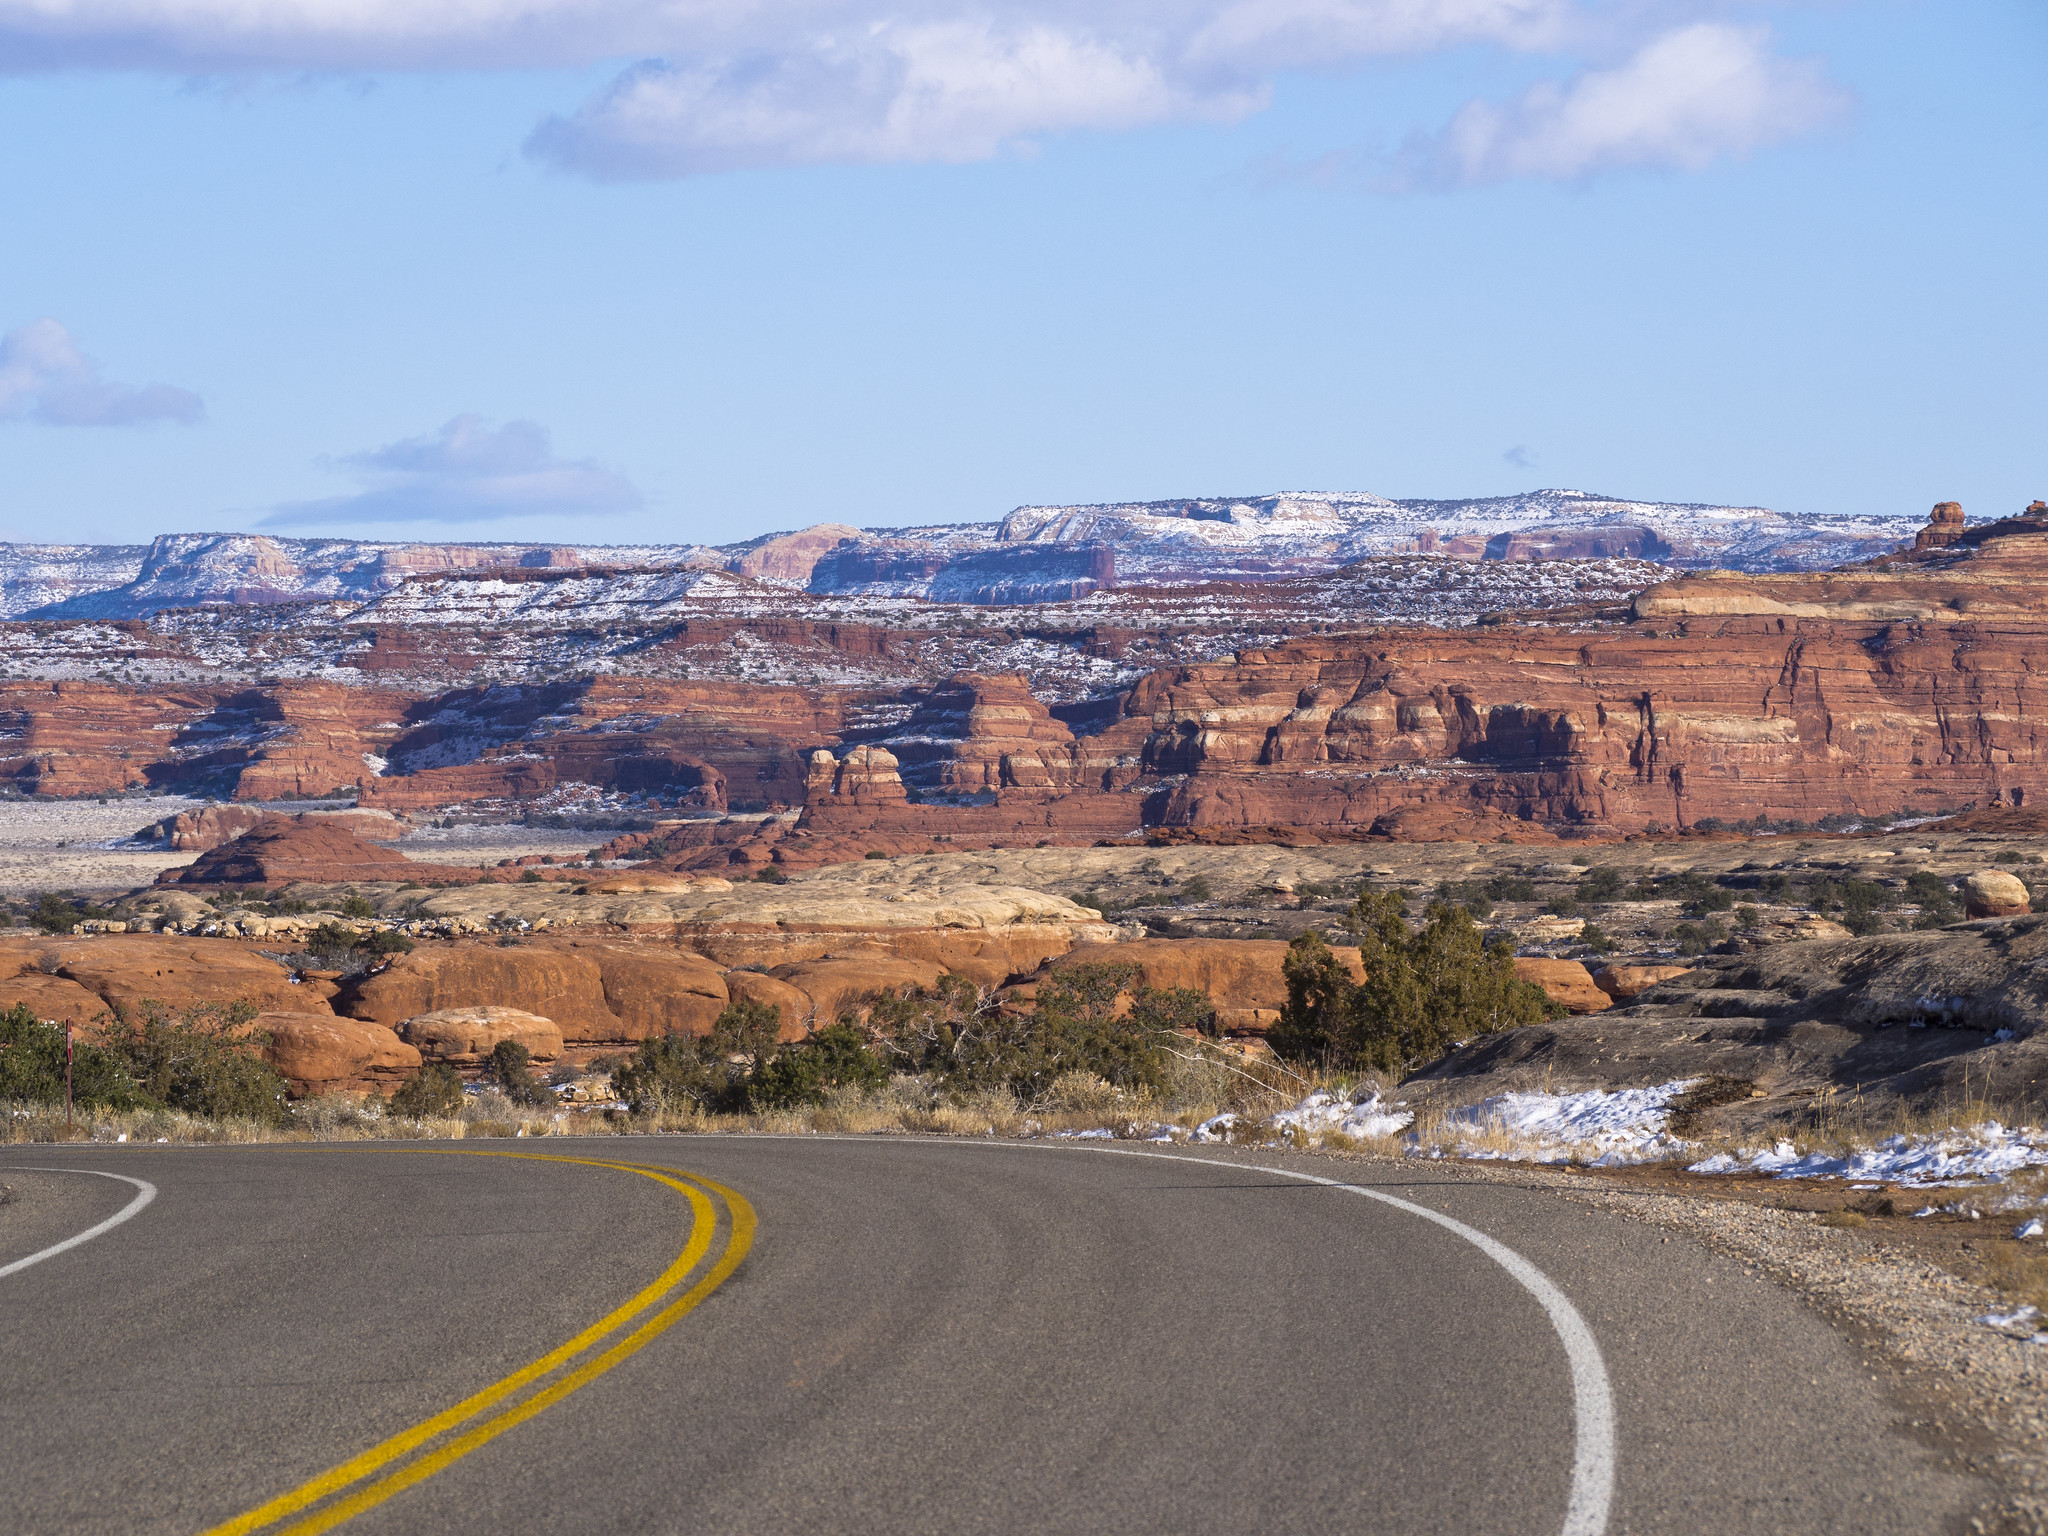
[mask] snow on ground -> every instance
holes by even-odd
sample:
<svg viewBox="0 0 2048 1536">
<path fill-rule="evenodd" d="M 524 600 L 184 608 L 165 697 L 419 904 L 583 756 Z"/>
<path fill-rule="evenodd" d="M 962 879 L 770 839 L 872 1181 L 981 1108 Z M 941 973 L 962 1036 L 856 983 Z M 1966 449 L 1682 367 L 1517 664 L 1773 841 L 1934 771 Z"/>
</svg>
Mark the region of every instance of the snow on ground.
<svg viewBox="0 0 2048 1536">
<path fill-rule="evenodd" d="M 1649 1088 L 1557 1094 L 1538 1092 L 1501 1094 L 1446 1114 L 1442 1124 L 1443 1150 L 1454 1156 L 1539 1162 L 1584 1161 L 1599 1167 L 1662 1159 L 1685 1145 L 1667 1132 L 1670 1104 L 1695 1081 L 1689 1078 Z"/>
<path fill-rule="evenodd" d="M 1801 1154 L 1790 1141 L 1779 1141 L 1770 1149 L 1717 1154 L 1691 1166 L 1690 1171 L 1709 1174 L 1748 1172 L 1770 1173 L 1782 1178 L 1819 1177 L 1890 1181 L 1906 1185 L 1931 1187 L 2000 1180 L 2026 1168 L 2048 1166 L 2048 1135 L 2034 1127 L 2008 1128 L 1994 1121 L 1975 1126 L 1919 1135 L 1893 1135 L 1873 1147 L 1840 1154 L 1816 1151 Z"/>
<path fill-rule="evenodd" d="M 1392 1136 L 1405 1128 L 1413 1121 L 1412 1112 L 1398 1106 L 1388 1104 L 1377 1095 L 1360 1102 L 1351 1102 L 1327 1092 L 1318 1092 L 1310 1095 L 1293 1109 L 1275 1114 L 1270 1121 L 1273 1126 L 1311 1131 L 1336 1131 L 1355 1138 Z"/>
</svg>

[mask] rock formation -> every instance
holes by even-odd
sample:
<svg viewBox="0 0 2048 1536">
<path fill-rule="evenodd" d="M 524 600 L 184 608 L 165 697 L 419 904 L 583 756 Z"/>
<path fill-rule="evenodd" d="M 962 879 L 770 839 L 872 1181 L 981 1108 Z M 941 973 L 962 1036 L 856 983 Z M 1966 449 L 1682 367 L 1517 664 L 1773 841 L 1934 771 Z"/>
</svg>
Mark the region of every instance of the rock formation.
<svg viewBox="0 0 2048 1536">
<path fill-rule="evenodd" d="M 1965 520 L 1961 504 L 1954 502 L 1940 502 L 1933 507 L 1928 525 L 1917 534 L 1913 546 L 1916 551 L 1944 548 L 1955 544 L 1962 536 Z"/>
<path fill-rule="evenodd" d="M 416 1073 L 422 1064 L 421 1053 L 386 1027 L 345 1018 L 271 1012 L 257 1015 L 251 1029 L 269 1039 L 263 1054 L 285 1079 L 293 1097 L 348 1091 L 388 1094 Z"/>
<path fill-rule="evenodd" d="M 358 836 L 336 821 L 269 815 L 239 837 L 216 846 L 189 865 L 162 873 L 158 883 L 192 885 L 283 885 L 297 880 L 329 883 L 387 881 L 470 881 L 480 878 L 477 869 L 416 863 L 393 849 Z"/>
<path fill-rule="evenodd" d="M 492 1003 L 436 1010 L 400 1022 L 394 1034 L 424 1060 L 444 1062 L 459 1067 L 477 1068 L 489 1059 L 499 1044 L 509 1042 L 525 1047 L 534 1063 L 547 1063 L 559 1058 L 563 1049 L 563 1035 L 552 1020 L 512 1007 Z M 381 1025 L 361 1025 L 364 1030 L 379 1029 Z"/>
<path fill-rule="evenodd" d="M 2031 897 L 2027 887 L 2018 877 L 2006 871 L 1991 869 L 1972 874 L 1963 882 L 1967 917 L 1974 919 L 2002 917 L 2025 914 L 2031 911 Z"/>
<path fill-rule="evenodd" d="M 248 805 L 213 804 L 196 811 L 182 812 L 139 830 L 133 841 L 154 843 L 170 851 L 206 852 L 238 837 L 260 825 L 270 813 Z M 301 821 L 326 821 L 343 827 L 351 832 L 374 842 L 395 842 L 411 830 L 410 824 L 384 811 L 357 809 L 340 811 L 299 813 Z"/>
</svg>

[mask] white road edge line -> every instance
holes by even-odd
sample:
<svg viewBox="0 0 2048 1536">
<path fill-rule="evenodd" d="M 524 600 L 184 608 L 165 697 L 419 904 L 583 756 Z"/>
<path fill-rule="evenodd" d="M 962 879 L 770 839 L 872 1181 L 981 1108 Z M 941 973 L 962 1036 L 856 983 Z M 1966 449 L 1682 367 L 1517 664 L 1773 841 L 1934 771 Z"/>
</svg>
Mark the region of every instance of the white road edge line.
<svg viewBox="0 0 2048 1536">
<path fill-rule="evenodd" d="M 81 1169 L 17 1167 L 0 1171 L 72 1173 L 111 1178 L 134 1186 L 140 1191 L 128 1205 L 111 1217 L 88 1229 L 60 1242 L 0 1268 L 0 1279 L 95 1239 L 132 1218 L 153 1201 L 159 1193 L 155 1185 L 141 1179 L 93 1170 Z"/>
<path fill-rule="evenodd" d="M 1530 1294 L 1544 1310 L 1565 1351 L 1571 1372 L 1574 1401 L 1574 1461 L 1564 1521 L 1558 1536 L 1605 1536 L 1616 1473 L 1616 1429 L 1611 1385 L 1597 1341 L 1577 1309 L 1548 1276 L 1519 1253 L 1481 1231 L 1423 1205 L 1359 1185 L 1279 1167 L 1188 1155 L 1088 1144 L 933 1138 L 923 1144 L 970 1146 L 1001 1150 L 1082 1151 L 1193 1163 L 1210 1167 L 1255 1171 L 1360 1195 L 1430 1221 L 1479 1248 Z M 771 1137 L 766 1139 L 873 1141 L 872 1137 L 836 1136 L 818 1137 Z"/>
<path fill-rule="evenodd" d="M 1604 1536 L 1616 1470 L 1615 1423 L 1611 1386 L 1599 1347 L 1589 1326 L 1561 1290 L 1529 1260 L 1489 1235 L 1428 1207 L 1359 1185 L 1279 1167 L 1177 1154 L 1098 1146 L 1084 1150 L 1257 1171 L 1360 1195 L 1430 1221 L 1470 1243 L 1494 1260 L 1544 1308 L 1570 1363 L 1574 1397 L 1575 1453 L 1568 1501 L 1560 1536 Z"/>
</svg>

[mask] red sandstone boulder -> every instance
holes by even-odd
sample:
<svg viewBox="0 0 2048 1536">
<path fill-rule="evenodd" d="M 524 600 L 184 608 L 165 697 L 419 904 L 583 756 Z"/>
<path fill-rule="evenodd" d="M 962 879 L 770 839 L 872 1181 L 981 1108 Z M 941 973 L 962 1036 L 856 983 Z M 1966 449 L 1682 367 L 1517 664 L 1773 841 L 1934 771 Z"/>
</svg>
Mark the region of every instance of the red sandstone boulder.
<svg viewBox="0 0 2048 1536">
<path fill-rule="evenodd" d="M 722 976 L 733 1002 L 749 1002 L 779 1009 L 780 1026 L 778 1040 L 795 1040 L 803 1038 L 809 1031 L 808 1022 L 815 1008 L 809 995 L 787 982 L 762 972 L 748 971 L 729 971 Z"/>
<path fill-rule="evenodd" d="M 103 1009 L 133 1016 L 144 1001 L 157 1001 L 175 1013 L 197 1005 L 247 1002 L 262 1011 L 328 1015 L 331 1011 L 321 988 L 296 982 L 288 969 L 253 949 L 230 940 L 144 934 L 114 934 L 87 938 L 0 941 L 0 975 L 39 971 L 64 978 L 99 999 Z"/>
<path fill-rule="evenodd" d="M 2003 870 L 1987 869 L 1970 875 L 1963 883 L 1967 917 L 1974 919 L 2024 914 L 2031 911 L 2031 897 L 2026 885 L 2015 876 Z"/>
<path fill-rule="evenodd" d="M 1158 989 L 1191 988 L 1205 993 L 1219 1010 L 1219 1022 L 1227 1011 L 1233 1014 L 1232 1029 L 1257 1029 L 1262 1011 L 1276 1018 L 1288 995 L 1282 966 L 1290 945 L 1280 940 L 1148 939 L 1128 943 L 1079 945 L 1048 969 L 1054 974 L 1070 966 L 1101 963 L 1137 965 L 1142 986 Z M 1333 949 L 1356 981 L 1364 979 L 1356 946 Z"/>
<path fill-rule="evenodd" d="M 858 950 L 776 967 L 769 975 L 801 994 L 808 1004 L 803 1021 L 813 1030 L 835 1023 L 843 1012 L 867 997 L 909 989 L 934 986 L 946 970 L 935 962 L 898 958 L 877 946 L 860 946 Z"/>
<path fill-rule="evenodd" d="M 389 1025 L 426 1013 L 481 1006 L 528 1008 L 554 1021 L 565 1041 L 577 1045 L 625 1045 L 673 1031 L 705 1035 L 729 997 L 717 965 L 698 954 L 670 947 L 568 940 L 506 947 L 467 944 L 423 946 L 353 987 L 343 1007 L 351 1016 Z"/>
<path fill-rule="evenodd" d="M 0 981 L 0 1011 L 10 1010 L 18 1005 L 26 1005 L 38 1020 L 84 1026 L 90 1025 L 109 1014 L 107 1006 L 99 996 L 66 977 L 31 970 Z"/>
<path fill-rule="evenodd" d="M 421 1052 L 385 1027 L 352 1019 L 266 1012 L 258 1016 L 253 1027 L 269 1035 L 270 1043 L 265 1049 L 266 1057 L 285 1079 L 295 1098 L 348 1090 L 386 1090 L 397 1087 L 415 1073 L 422 1064 Z"/>
<path fill-rule="evenodd" d="M 250 884 L 275 885 L 304 880 L 322 883 L 477 879 L 477 870 L 418 864 L 395 850 L 361 837 L 336 822 L 266 816 L 260 825 L 202 855 L 193 864 L 160 874 L 158 883 L 195 885 Z"/>
<path fill-rule="evenodd" d="M 1514 962 L 1517 978 L 1539 986 L 1551 1000 L 1576 1014 L 1602 1011 L 1612 1007 L 1614 999 L 1597 985 L 1585 966 L 1577 961 L 1524 957 L 1517 957 Z"/>
<path fill-rule="evenodd" d="M 1617 1004 L 1630 1002 L 1643 992 L 1667 980 L 1689 974 L 1694 967 L 1683 965 L 1608 965 L 1593 973 L 1592 982 Z"/>
<path fill-rule="evenodd" d="M 563 1035 L 552 1020 L 511 1007 L 481 1006 L 434 1011 L 402 1022 L 395 1033 L 422 1058 L 461 1066 L 480 1066 L 500 1043 L 510 1041 L 525 1047 L 535 1062 L 552 1061 L 563 1053 Z"/>
<path fill-rule="evenodd" d="M 136 839 L 156 842 L 173 851 L 207 852 L 261 825 L 271 814 L 247 805 L 217 804 L 174 815 L 141 830 Z M 374 841 L 394 841 L 410 830 L 409 824 L 384 811 L 354 809 L 341 811 L 301 813 L 290 819 L 301 822 L 314 821 L 330 823 Z"/>
</svg>

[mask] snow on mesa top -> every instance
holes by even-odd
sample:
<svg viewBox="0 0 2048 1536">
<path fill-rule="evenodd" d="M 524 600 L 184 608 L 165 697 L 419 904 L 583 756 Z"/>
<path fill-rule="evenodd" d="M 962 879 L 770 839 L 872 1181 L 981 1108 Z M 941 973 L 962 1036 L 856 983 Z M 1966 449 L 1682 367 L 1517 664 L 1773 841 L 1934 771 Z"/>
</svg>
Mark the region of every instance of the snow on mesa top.
<svg viewBox="0 0 2048 1536">
<path fill-rule="evenodd" d="M 369 603 L 417 578 L 505 569 L 709 570 L 814 594 L 986 602 L 1077 597 L 1090 587 L 1256 581 L 1319 574 L 1374 555 L 1439 554 L 1474 562 L 1628 558 L 1683 568 L 1724 567 L 1747 571 L 1815 569 L 1885 552 L 1907 541 L 1920 526 L 1917 517 L 1795 515 L 1764 508 L 1628 500 L 1567 488 L 1491 498 L 1390 500 L 1376 495 L 1308 492 L 1141 502 L 1018 507 L 998 521 L 861 529 L 834 522 L 724 545 L 439 544 L 279 537 L 238 533 L 160 535 L 149 547 L 0 544 L 0 618 L 127 619 L 208 603 L 271 604 L 323 599 Z M 629 598 L 628 608 L 707 592 L 681 586 Z M 566 593 L 505 595 L 513 608 L 547 607 L 564 601 Z M 1092 550 L 1113 556 L 1113 572 L 1079 558 Z"/>
<path fill-rule="evenodd" d="M 1486 559 L 1635 556 L 1681 567 L 1722 566 L 1746 570 L 1807 569 L 1891 550 L 1915 531 L 1917 520 L 1888 516 L 1840 517 L 1786 514 L 1768 508 L 1637 501 L 1568 489 L 1547 489 L 1502 498 L 1391 500 L 1367 493 L 1284 493 L 1254 497 L 1017 508 L 1000 523 L 996 538 L 1009 543 L 1106 542 L 1116 547 L 1119 579 L 1219 580 L 1326 568 L 1373 555 L 1436 551 Z"/>
</svg>

